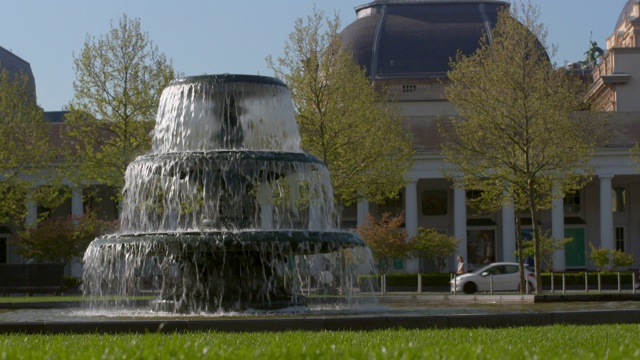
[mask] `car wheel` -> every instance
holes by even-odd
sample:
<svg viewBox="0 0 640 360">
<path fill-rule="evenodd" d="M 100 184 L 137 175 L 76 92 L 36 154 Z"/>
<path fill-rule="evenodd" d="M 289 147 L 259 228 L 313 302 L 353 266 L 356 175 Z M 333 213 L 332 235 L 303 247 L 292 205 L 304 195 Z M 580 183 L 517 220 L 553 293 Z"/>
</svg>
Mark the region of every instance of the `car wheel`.
<svg viewBox="0 0 640 360">
<path fill-rule="evenodd" d="M 475 293 L 477 291 L 477 287 L 476 284 L 472 282 L 467 282 L 469 283 L 464 284 L 463 289 L 464 293 L 469 294 Z"/>
</svg>

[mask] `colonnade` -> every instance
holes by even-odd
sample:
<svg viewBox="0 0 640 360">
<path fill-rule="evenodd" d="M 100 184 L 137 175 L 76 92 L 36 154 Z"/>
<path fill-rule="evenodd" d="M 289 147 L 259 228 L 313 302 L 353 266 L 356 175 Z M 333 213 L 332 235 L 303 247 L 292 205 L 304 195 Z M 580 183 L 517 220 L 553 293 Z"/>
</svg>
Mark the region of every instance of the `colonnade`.
<svg viewBox="0 0 640 360">
<path fill-rule="evenodd" d="M 612 200 L 612 180 L 614 176 L 609 174 L 599 174 L 599 190 L 600 244 L 601 248 L 615 249 Z M 455 187 L 453 191 L 452 237 L 460 240 L 457 253 L 467 259 L 467 218 L 466 193 L 464 188 Z M 501 241 L 502 256 L 497 259 L 504 261 L 515 261 L 516 241 L 515 216 L 512 204 L 505 204 L 501 211 Z M 405 185 L 405 228 L 409 238 L 417 234 L 420 225 L 418 215 L 419 207 L 418 200 L 417 179 L 412 179 Z M 556 239 L 565 238 L 565 217 L 563 199 L 559 198 L 553 201 L 551 212 L 551 236 Z M 357 204 L 357 225 L 363 224 L 369 212 L 369 204 L 365 199 Z M 565 271 L 565 252 L 563 248 L 554 253 L 554 271 Z M 419 271 L 417 260 L 408 260 L 404 270 L 409 273 L 414 273 Z M 450 271 L 454 271 L 452 262 Z"/>
</svg>

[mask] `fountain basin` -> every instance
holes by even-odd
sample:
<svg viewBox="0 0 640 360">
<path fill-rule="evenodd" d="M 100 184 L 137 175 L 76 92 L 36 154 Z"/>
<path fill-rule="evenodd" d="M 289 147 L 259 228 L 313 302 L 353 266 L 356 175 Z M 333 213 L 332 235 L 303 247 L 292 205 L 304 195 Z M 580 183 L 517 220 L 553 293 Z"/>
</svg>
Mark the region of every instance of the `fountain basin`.
<svg viewBox="0 0 640 360">
<path fill-rule="evenodd" d="M 170 233 L 154 233 L 120 234 L 108 235 L 97 238 L 91 243 L 90 247 L 100 247 L 118 244 L 123 244 L 127 245 L 136 243 L 153 244 L 156 253 L 165 253 L 159 247 L 168 247 L 177 246 L 198 249 L 207 248 L 211 251 L 231 252 L 236 251 L 250 251 L 258 249 L 261 244 L 277 247 L 279 252 L 286 255 L 312 255 L 330 252 L 343 248 L 364 247 L 363 241 L 353 233 L 342 231 L 306 231 L 300 230 L 278 231 L 250 230 L 236 231 L 210 230 L 208 231 L 190 231 Z"/>
</svg>

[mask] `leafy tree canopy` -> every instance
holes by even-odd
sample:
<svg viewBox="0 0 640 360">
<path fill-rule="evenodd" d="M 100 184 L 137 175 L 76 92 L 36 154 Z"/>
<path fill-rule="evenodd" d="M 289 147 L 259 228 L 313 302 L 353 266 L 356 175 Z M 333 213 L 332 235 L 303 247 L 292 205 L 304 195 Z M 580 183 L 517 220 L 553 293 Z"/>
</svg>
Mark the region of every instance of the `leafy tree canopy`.
<svg viewBox="0 0 640 360">
<path fill-rule="evenodd" d="M 331 18 L 325 18 L 324 13 L 314 8 L 314 13 L 305 19 L 297 18 L 294 30 L 285 44 L 284 55 L 275 60 L 271 56 L 267 57 L 268 66 L 275 72 L 275 76 L 283 80 L 291 90 L 304 149 L 322 160 L 330 171 L 335 196 L 341 205 L 349 205 L 363 197 L 375 203 L 381 203 L 387 198 L 394 198 L 406 183 L 406 173 L 410 167 L 413 153 L 410 135 L 403 129 L 398 109 L 384 92 L 376 92 L 366 74 L 353 59 L 352 55 L 343 45 L 339 32 L 340 20 L 338 14 Z"/>
<path fill-rule="evenodd" d="M 38 223 L 37 227 L 29 228 L 20 232 L 18 236 L 18 253 L 24 257 L 39 262 L 49 262 L 66 264 L 75 258 L 82 256 L 90 242 L 98 236 L 115 229 L 116 223 L 100 220 L 93 213 L 88 213 L 82 216 L 59 217 L 54 220 L 48 219 Z"/>
<path fill-rule="evenodd" d="M 380 220 L 376 220 L 373 216 L 369 214 L 364 224 L 357 226 L 356 231 L 370 249 L 373 257 L 378 266 L 378 270 L 382 273 L 386 273 L 389 269 L 394 258 L 406 258 L 408 254 L 409 249 L 405 240 L 407 237 L 407 231 L 401 228 L 403 223 L 404 215 L 400 214 L 394 217 L 389 213 L 384 213 Z"/>
<path fill-rule="evenodd" d="M 549 59 L 546 43 L 546 29 L 537 22 L 539 10 L 531 5 L 523 4 L 501 12 L 490 37 L 483 38 L 477 51 L 468 57 L 459 53 L 451 64 L 445 94 L 458 110 L 460 117 L 441 124 L 440 131 L 444 139 L 443 154 L 452 167 L 450 175 L 458 185 L 471 190 L 482 190 L 481 206 L 494 209 L 505 203 L 515 206 L 516 211 L 528 210 L 532 218 L 536 274 L 540 273 L 538 210 L 550 207 L 553 199 L 580 188 L 589 180 L 593 170 L 590 165 L 590 159 L 597 146 L 605 140 L 604 120 L 594 114 L 575 111 L 582 107 L 584 87 L 578 80 L 567 75 L 564 69 L 556 69 Z M 540 276 L 536 288 L 541 289 Z"/>
<path fill-rule="evenodd" d="M 43 110 L 37 105 L 35 97 L 29 84 L 29 77 L 23 73 L 12 73 L 3 68 L 0 72 L 0 136 L 2 140 L 0 144 L 0 194 L 2 198 L 0 205 L 0 223 L 22 223 L 26 217 L 27 201 L 44 201 L 48 198 L 45 192 L 32 193 L 31 189 L 42 183 L 55 184 L 57 177 L 50 170 L 50 165 L 57 157 L 56 149 L 50 141 L 50 124 L 45 120 Z"/>
<path fill-rule="evenodd" d="M 409 251 L 414 257 L 428 259 L 433 262 L 437 271 L 440 272 L 445 268 L 446 263 L 446 259 L 454 255 L 459 244 L 460 240 L 446 234 L 438 232 L 436 229 L 420 227 L 418 232 L 419 233 L 412 237 L 408 244 Z"/>
<path fill-rule="evenodd" d="M 162 91 L 175 76 L 171 62 L 160 52 L 150 39 L 148 34 L 142 31 L 139 19 L 131 19 L 124 15 L 115 27 L 112 23 L 109 33 L 99 38 L 88 36 L 80 53 L 74 57 L 74 67 L 77 79 L 73 83 L 75 95 L 69 106 L 70 111 L 65 120 L 67 127 L 64 135 L 68 151 L 66 157 L 73 170 L 68 176 L 79 182 L 97 182 L 121 189 L 124 183 L 124 174 L 128 164 L 138 156 L 150 150 L 152 129 Z"/>
</svg>

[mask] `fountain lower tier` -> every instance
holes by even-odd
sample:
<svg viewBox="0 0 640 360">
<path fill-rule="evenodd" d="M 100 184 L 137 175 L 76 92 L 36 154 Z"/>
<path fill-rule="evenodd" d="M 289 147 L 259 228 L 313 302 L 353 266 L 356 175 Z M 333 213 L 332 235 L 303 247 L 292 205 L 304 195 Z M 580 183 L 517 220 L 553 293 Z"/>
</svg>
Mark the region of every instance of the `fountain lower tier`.
<svg viewBox="0 0 640 360">
<path fill-rule="evenodd" d="M 135 244 L 144 244 L 150 246 L 150 250 L 155 248 L 154 252 L 160 252 L 168 250 L 172 247 L 189 248 L 195 249 L 205 246 L 213 251 L 227 252 L 232 251 L 241 251 L 260 246 L 268 246 L 277 248 L 279 253 L 287 253 L 293 255 L 311 255 L 332 252 L 342 248 L 365 247 L 364 242 L 354 233 L 343 231 L 308 231 L 304 230 L 274 231 L 253 230 L 241 231 L 210 230 L 210 231 L 177 232 L 171 233 L 145 233 L 108 235 L 97 238 L 91 243 L 90 248 L 106 247 L 118 244 L 128 245 Z"/>
<path fill-rule="evenodd" d="M 332 266 L 335 276 L 331 286 L 335 289 L 348 284 L 354 277 L 346 263 L 350 249 L 364 248 L 363 242 L 354 234 L 348 232 L 302 231 L 211 231 L 201 232 L 122 234 L 100 237 L 93 241 L 85 253 L 85 273 L 83 286 L 86 293 L 97 299 L 114 296 L 123 299 L 123 306 L 133 296 L 152 294 L 158 297 L 153 306 L 157 310 L 189 313 L 224 311 L 241 311 L 251 308 L 275 309 L 284 307 L 306 305 L 300 290 L 301 281 L 308 276 L 311 258 L 329 253 L 342 260 Z"/>
</svg>

